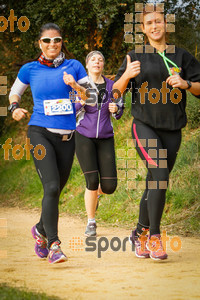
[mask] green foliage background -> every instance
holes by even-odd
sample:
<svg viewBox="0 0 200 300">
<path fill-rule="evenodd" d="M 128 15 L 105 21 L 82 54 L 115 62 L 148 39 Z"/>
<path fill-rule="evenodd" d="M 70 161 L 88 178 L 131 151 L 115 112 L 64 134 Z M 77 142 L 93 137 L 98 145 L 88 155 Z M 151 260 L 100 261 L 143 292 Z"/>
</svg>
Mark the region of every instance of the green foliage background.
<svg viewBox="0 0 200 300">
<path fill-rule="evenodd" d="M 59 25 L 63 32 L 63 37 L 69 51 L 79 60 L 84 64 L 87 53 L 92 50 L 97 49 L 103 52 L 106 59 L 105 74 L 115 74 L 119 67 L 127 51 L 133 48 L 135 44 L 128 44 L 124 42 L 124 25 L 125 13 L 133 13 L 135 19 L 135 4 L 140 3 L 144 4 L 149 1 L 131 0 L 120 1 L 114 0 L 82 0 L 78 1 L 74 0 L 22 0 L 18 1 L 14 0 L 0 0 L 0 15 L 8 19 L 10 15 L 10 10 L 14 9 L 14 14 L 18 19 L 22 16 L 26 16 L 30 22 L 30 28 L 25 32 L 21 32 L 18 28 L 16 20 L 14 23 L 14 32 L 10 32 L 10 23 L 4 32 L 0 32 L 0 74 L 8 77 L 8 92 L 16 76 L 18 69 L 14 67 L 14 63 L 19 63 L 34 58 L 39 52 L 37 40 L 40 27 L 47 22 L 53 22 Z M 175 33 L 170 33 L 170 43 L 184 48 L 200 59 L 200 7 L 199 0 L 184 1 L 181 5 L 179 0 L 163 1 L 166 13 L 175 14 Z M 0 106 L 6 106 L 8 102 L 8 97 L 0 96 Z M 7 118 L 0 117 L 0 135 Z M 31 96 L 26 99 L 28 105 L 31 107 L 32 101 Z M 1 21 L 0 26 L 4 26 Z"/>
<path fill-rule="evenodd" d="M 1 73 L 6 70 L 6 74 L 9 74 L 11 70 L 9 70 L 13 63 L 28 59 L 33 58 L 39 50 L 37 46 L 37 39 L 40 27 L 44 24 L 52 21 L 62 27 L 64 39 L 68 48 L 74 55 L 79 60 L 83 63 L 86 55 L 89 51 L 96 49 L 100 49 L 104 54 L 107 61 L 106 66 L 107 70 L 111 73 L 116 72 L 121 61 L 128 48 L 132 49 L 134 45 L 124 43 L 124 13 L 133 13 L 135 18 L 135 4 L 140 3 L 145 3 L 148 1 L 136 1 L 128 0 L 124 1 L 110 0 L 57 0 L 53 1 L 49 0 L 26 0 L 17 1 L 13 0 L 0 0 L 0 15 L 8 19 L 11 9 L 13 9 L 18 19 L 22 16 L 26 16 L 30 22 L 30 28 L 25 32 L 20 32 L 15 21 L 15 31 L 10 33 L 10 26 L 4 32 L 0 32 L 0 44 L 1 64 L 0 69 Z M 180 0 L 170 0 L 164 2 L 166 13 L 175 13 L 175 34 L 170 34 L 170 40 L 178 46 L 182 46 L 198 57 L 200 57 L 200 17 L 200 6 L 198 0 L 184 1 L 184 5 L 180 5 Z"/>
</svg>

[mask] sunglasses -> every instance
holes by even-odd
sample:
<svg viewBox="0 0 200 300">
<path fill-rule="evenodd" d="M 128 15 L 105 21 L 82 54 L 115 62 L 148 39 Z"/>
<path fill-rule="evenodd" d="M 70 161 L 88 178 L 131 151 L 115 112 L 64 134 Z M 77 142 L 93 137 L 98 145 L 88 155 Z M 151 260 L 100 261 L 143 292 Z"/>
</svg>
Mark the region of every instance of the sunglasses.
<svg viewBox="0 0 200 300">
<path fill-rule="evenodd" d="M 41 40 L 45 43 L 49 43 L 47 44 L 51 43 L 52 40 L 53 42 L 54 43 L 58 43 L 62 41 L 62 37 L 56 37 L 52 38 L 46 37 L 42 37 Z"/>
</svg>

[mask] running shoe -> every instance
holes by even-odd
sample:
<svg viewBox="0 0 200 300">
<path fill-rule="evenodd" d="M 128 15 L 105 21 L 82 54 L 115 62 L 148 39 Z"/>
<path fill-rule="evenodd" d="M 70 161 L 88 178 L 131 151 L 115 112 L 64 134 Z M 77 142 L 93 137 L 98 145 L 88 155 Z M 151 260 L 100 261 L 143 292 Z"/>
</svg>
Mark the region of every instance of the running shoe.
<svg viewBox="0 0 200 300">
<path fill-rule="evenodd" d="M 66 256 L 62 251 L 60 247 L 60 241 L 56 241 L 52 243 L 49 250 L 49 254 L 48 259 L 49 257 L 49 263 L 55 264 L 53 263 L 59 263 L 67 261 L 67 257 Z"/>
<path fill-rule="evenodd" d="M 32 227 L 31 232 L 33 237 L 36 241 L 35 246 L 35 253 L 41 258 L 45 258 L 47 257 L 49 252 L 47 246 L 47 238 L 38 232 L 37 227 L 36 229 L 36 225 Z"/>
<path fill-rule="evenodd" d="M 155 260 L 162 260 L 167 259 L 168 256 L 164 249 L 162 244 L 161 235 L 159 234 L 154 234 L 156 235 L 152 235 L 148 240 L 147 245 L 147 249 L 149 249 L 150 253 L 150 257 Z"/>
<path fill-rule="evenodd" d="M 130 236 L 129 239 L 130 244 L 134 246 L 135 250 L 135 255 L 140 258 L 149 258 L 150 256 L 150 252 L 147 248 L 147 244 L 148 236 L 146 235 L 147 231 L 145 231 L 140 235 L 136 234 L 136 229 L 133 231 L 132 231 Z"/>
<path fill-rule="evenodd" d="M 85 236 L 89 236 L 87 237 L 92 236 L 96 236 L 96 229 L 97 227 L 96 223 L 89 223 L 86 227 Z"/>
</svg>

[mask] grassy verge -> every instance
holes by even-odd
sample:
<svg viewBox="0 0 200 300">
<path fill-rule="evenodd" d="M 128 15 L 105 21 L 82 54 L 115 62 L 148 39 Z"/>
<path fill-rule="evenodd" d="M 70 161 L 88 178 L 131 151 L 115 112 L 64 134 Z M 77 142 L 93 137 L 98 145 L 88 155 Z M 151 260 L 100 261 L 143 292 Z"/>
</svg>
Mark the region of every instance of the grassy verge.
<svg viewBox="0 0 200 300">
<path fill-rule="evenodd" d="M 35 293 L 26 291 L 20 288 L 20 289 L 12 287 L 10 287 L 5 284 L 0 284 L 0 299 L 3 300 L 42 300 L 59 300 L 59 298 L 55 297 L 48 296 L 42 293 L 42 294 Z"/>
<path fill-rule="evenodd" d="M 199 112 L 200 106 L 199 101 L 193 97 L 189 95 L 189 124 L 183 131 L 183 138 L 182 143 L 175 166 L 170 178 L 170 186 L 167 192 L 167 199 L 162 223 L 168 231 L 173 232 L 187 234 L 200 234 L 200 229 L 199 216 L 200 218 L 199 199 L 199 151 L 200 129 L 198 129 L 199 123 L 199 114 L 196 115 L 195 106 Z M 117 226 L 132 226 L 136 223 L 138 216 L 139 203 L 143 191 L 142 187 L 144 183 L 146 171 L 140 161 L 133 149 L 132 139 L 130 130 L 132 119 L 130 112 L 130 97 L 126 102 L 126 108 L 123 117 L 118 121 L 113 120 L 115 135 L 115 140 L 118 170 L 118 187 L 115 193 L 111 195 L 105 195 L 101 197 L 100 206 L 97 213 L 97 220 L 99 223 L 110 224 Z M 1 163 L 0 174 L 0 201 L 1 205 L 14 205 L 32 207 L 41 207 L 42 187 L 34 166 L 32 159 L 27 160 L 25 151 L 23 158 L 19 160 L 15 160 L 12 156 L 13 149 L 9 150 L 10 156 L 8 161 L 4 160 L 4 151 L 0 148 L 0 159 Z M 60 203 L 60 211 L 86 218 L 86 214 L 83 200 L 84 196 L 85 180 L 78 163 L 77 159 L 75 158 L 70 178 L 62 193 Z M 19 143 L 24 148 L 26 133 L 24 129 L 26 126 L 26 120 L 16 126 L 14 122 L 11 121 L 6 134 L 0 140 L 2 146 L 8 138 L 12 136 L 12 147 Z M 129 188 L 132 184 L 136 184 L 136 189 Z M 136 171 L 136 179 L 131 179 L 134 174 Z M 195 110 L 195 115 L 191 112 Z"/>
</svg>

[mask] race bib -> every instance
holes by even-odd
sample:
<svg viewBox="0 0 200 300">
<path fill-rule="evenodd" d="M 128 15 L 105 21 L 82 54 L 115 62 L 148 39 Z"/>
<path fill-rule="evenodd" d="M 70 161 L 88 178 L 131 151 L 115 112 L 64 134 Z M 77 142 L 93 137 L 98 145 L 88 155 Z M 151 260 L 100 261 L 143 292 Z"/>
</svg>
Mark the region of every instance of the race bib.
<svg viewBox="0 0 200 300">
<path fill-rule="evenodd" d="M 73 114 L 73 107 L 71 102 L 70 99 L 57 99 L 53 100 L 44 100 L 44 109 L 45 115 L 50 115 L 48 116 L 56 115 L 60 115 Z"/>
</svg>

